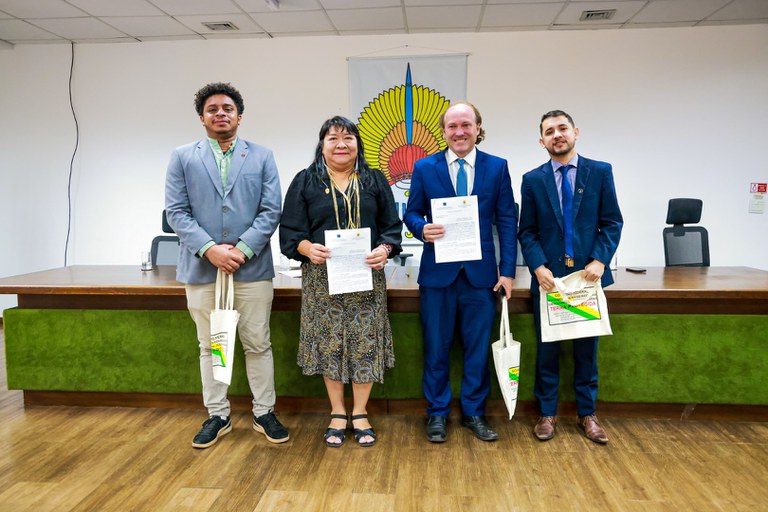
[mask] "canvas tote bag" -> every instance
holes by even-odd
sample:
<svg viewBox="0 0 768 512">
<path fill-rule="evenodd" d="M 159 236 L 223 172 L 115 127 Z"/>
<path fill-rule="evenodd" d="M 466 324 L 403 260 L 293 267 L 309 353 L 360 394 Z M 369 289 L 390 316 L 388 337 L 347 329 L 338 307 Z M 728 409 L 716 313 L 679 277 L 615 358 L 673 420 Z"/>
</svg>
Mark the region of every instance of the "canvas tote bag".
<svg viewBox="0 0 768 512">
<path fill-rule="evenodd" d="M 220 268 L 217 273 L 215 288 L 215 308 L 210 314 L 212 363 L 214 380 L 230 385 L 232 374 L 232 367 L 234 360 L 234 350 L 237 324 L 240 315 L 234 308 L 234 284 L 233 275 L 227 275 Z"/>
<path fill-rule="evenodd" d="M 542 342 L 551 342 L 565 340 L 608 335 L 612 334 L 605 295 L 600 282 L 589 282 L 584 279 L 582 271 L 577 271 L 563 278 L 554 278 L 556 291 L 548 292 L 540 288 L 540 298 L 541 328 Z"/>
<path fill-rule="evenodd" d="M 521 344 L 514 340 L 509 326 L 508 303 L 507 298 L 503 296 L 499 339 L 491 345 L 496 374 L 505 404 L 509 413 L 509 420 L 513 417 L 515 411 L 518 393 Z"/>
</svg>

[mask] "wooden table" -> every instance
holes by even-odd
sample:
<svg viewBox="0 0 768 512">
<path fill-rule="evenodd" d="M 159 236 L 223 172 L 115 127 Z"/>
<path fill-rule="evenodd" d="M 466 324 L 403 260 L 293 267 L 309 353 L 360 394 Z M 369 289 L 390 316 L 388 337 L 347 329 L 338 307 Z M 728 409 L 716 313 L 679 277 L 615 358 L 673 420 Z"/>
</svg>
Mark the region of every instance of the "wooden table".
<svg viewBox="0 0 768 512">
<path fill-rule="evenodd" d="M 146 273 L 135 266 L 73 266 L 0 279 L 0 294 L 18 294 L 18 307 L 4 313 L 8 388 L 23 389 L 26 403 L 48 404 L 177 406 L 182 403 L 199 405 L 199 369 L 194 327 L 187 313 L 184 286 L 175 280 L 174 267 L 161 267 Z M 644 274 L 633 274 L 621 268 L 613 273 L 616 283 L 606 289 L 614 335 L 600 340 L 601 404 L 633 412 L 652 405 L 654 415 L 664 406 L 671 417 L 689 417 L 694 409 L 728 407 L 748 418 L 767 417 L 768 387 L 764 368 L 765 348 L 768 343 L 768 272 L 744 267 L 653 267 Z M 421 375 L 423 360 L 417 268 L 389 266 L 387 271 L 389 306 L 397 362 L 383 386 L 375 386 L 374 398 L 384 400 L 388 411 L 410 400 L 422 407 Z M 275 297 L 271 323 L 277 393 L 282 399 L 315 397 L 325 409 L 323 381 L 303 376 L 295 361 L 299 334 L 300 280 L 279 275 L 274 280 Z M 510 323 L 516 339 L 522 342 L 520 402 L 533 415 L 533 369 L 535 365 L 535 334 L 528 269 L 519 266 L 512 299 Z M 240 361 L 236 361 L 230 395 L 242 398 L 247 410 L 249 392 Z M 573 376 L 565 356 L 561 367 L 561 398 L 565 404 L 574 398 L 569 384 Z M 451 369 L 460 368 L 461 350 L 454 346 Z M 455 396 L 460 378 L 453 378 Z"/>
<path fill-rule="evenodd" d="M 605 290 L 611 313 L 738 314 L 768 314 L 768 272 L 746 267 L 650 267 L 645 274 L 632 273 L 620 268 L 614 272 L 615 283 Z M 161 266 L 144 273 L 136 266 L 71 266 L 0 279 L 0 294 L 17 294 L 19 308 L 186 310 L 184 285 L 175 280 L 175 267 Z M 418 268 L 387 266 L 389 309 L 393 312 L 417 312 L 420 308 L 418 285 Z M 300 280 L 279 274 L 274 279 L 275 298 L 274 309 L 280 311 L 298 310 L 301 298 Z M 526 267 L 518 267 L 510 309 L 514 312 L 531 312 L 530 276 Z"/>
</svg>

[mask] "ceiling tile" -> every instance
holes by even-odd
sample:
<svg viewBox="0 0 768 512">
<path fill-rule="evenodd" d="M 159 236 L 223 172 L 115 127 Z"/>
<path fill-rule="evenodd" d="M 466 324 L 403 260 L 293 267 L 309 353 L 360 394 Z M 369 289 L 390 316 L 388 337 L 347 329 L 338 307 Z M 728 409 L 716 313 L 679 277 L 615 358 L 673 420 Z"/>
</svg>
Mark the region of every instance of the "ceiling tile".
<svg viewBox="0 0 768 512">
<path fill-rule="evenodd" d="M 79 9 L 60 0 L 0 0 L 0 10 L 19 18 L 42 18 L 73 17 L 84 16 L 84 13 Z"/>
<path fill-rule="evenodd" d="M 174 16 L 179 15 L 191 15 L 243 13 L 242 11 L 235 3 L 230 0 L 149 0 L 166 13 Z"/>
<path fill-rule="evenodd" d="M 502 4 L 538 4 L 540 5 L 546 3 L 560 3 L 561 5 L 565 3 L 564 1 L 548 0 L 536 1 L 538 0 L 487 0 L 487 5 Z"/>
<path fill-rule="evenodd" d="M 101 20 L 110 25 L 125 33 L 135 37 L 166 36 L 195 35 L 195 33 L 191 30 L 172 18 L 164 16 L 155 16 L 151 17 L 102 17 Z"/>
<path fill-rule="evenodd" d="M 303 11 L 299 12 L 289 12 L 252 13 L 251 15 L 256 22 L 265 30 L 270 33 L 285 32 L 309 32 L 330 31 L 334 30 L 324 11 Z"/>
<path fill-rule="evenodd" d="M 475 30 L 479 20 L 481 10 L 481 6 L 449 6 L 445 7 L 406 7 L 407 24 L 409 29 L 434 29 L 461 28 L 469 30 Z"/>
<path fill-rule="evenodd" d="M 724 8 L 707 19 L 710 20 L 741 20 L 751 18 L 757 18 L 768 19 L 768 0 L 735 0 Z"/>
<path fill-rule="evenodd" d="M 483 16 L 481 27 L 498 27 L 505 26 L 509 27 L 524 26 L 548 26 L 553 22 L 562 8 L 562 4 L 552 3 L 554 4 L 538 5 L 525 4 L 491 5 L 486 6 Z"/>
<path fill-rule="evenodd" d="M 359 30 L 339 31 L 339 35 L 383 35 L 398 34 L 402 34 L 406 33 L 405 29 L 373 29 L 371 30 Z"/>
<path fill-rule="evenodd" d="M 74 40 L 100 39 L 125 37 L 125 34 L 117 30 L 94 18 L 67 18 L 34 20 L 34 24 L 67 39 Z"/>
<path fill-rule="evenodd" d="M 459 5 L 465 5 L 482 4 L 484 0 L 405 0 L 404 4 L 406 7 L 419 6 L 445 6 L 450 5 L 454 6 Z"/>
<path fill-rule="evenodd" d="M 68 2 L 76 6 L 91 15 L 100 17 L 109 16 L 150 16 L 161 15 L 164 13 L 146 0 L 68 0 Z"/>
<path fill-rule="evenodd" d="M 362 2 L 358 0 L 319 0 L 323 7 L 330 10 L 341 9 L 369 8 L 392 7 L 400 7 L 401 3 L 400 0 L 366 0 Z"/>
<path fill-rule="evenodd" d="M 21 20 L 0 20 L 0 40 L 16 42 L 26 40 L 57 39 L 60 37 L 50 33 L 40 28 Z"/>
<path fill-rule="evenodd" d="M 651 2 L 631 19 L 631 23 L 662 23 L 686 21 L 695 21 L 706 18 L 729 2 L 731 0 L 656 0 Z"/>
<path fill-rule="evenodd" d="M 280 0 L 279 10 L 275 11 L 268 6 L 265 0 L 233 0 L 246 12 L 252 13 L 259 12 L 285 12 L 301 10 L 318 10 L 322 8 L 318 0 Z"/>
<path fill-rule="evenodd" d="M 651 23 L 636 23 L 632 21 L 625 25 L 626 28 L 672 28 L 687 27 L 691 27 L 696 25 L 696 21 L 665 22 Z"/>
<path fill-rule="evenodd" d="M 335 27 L 340 31 L 345 30 L 366 30 L 389 29 L 405 29 L 405 24 L 403 19 L 402 8 L 396 8 L 358 9 L 326 11 Z"/>
<path fill-rule="evenodd" d="M 214 33 L 221 35 L 226 34 L 228 37 L 233 36 L 238 37 L 243 34 L 251 34 L 264 32 L 256 25 L 251 18 L 244 14 L 239 15 L 235 14 L 224 14 L 222 15 L 206 15 L 184 16 L 176 16 L 177 20 L 195 32 L 208 35 Z M 205 22 L 231 22 L 239 29 L 236 31 L 213 31 L 201 23 Z"/>
<path fill-rule="evenodd" d="M 554 23 L 561 25 L 573 24 L 576 29 L 585 26 L 615 25 L 623 23 L 636 14 L 647 2 L 644 0 L 629 0 L 625 1 L 601 2 L 572 2 L 567 4 Z M 617 13 L 609 20 L 585 21 L 583 22 L 579 21 L 583 11 L 600 10 L 606 10 L 608 9 L 615 9 Z"/>
</svg>

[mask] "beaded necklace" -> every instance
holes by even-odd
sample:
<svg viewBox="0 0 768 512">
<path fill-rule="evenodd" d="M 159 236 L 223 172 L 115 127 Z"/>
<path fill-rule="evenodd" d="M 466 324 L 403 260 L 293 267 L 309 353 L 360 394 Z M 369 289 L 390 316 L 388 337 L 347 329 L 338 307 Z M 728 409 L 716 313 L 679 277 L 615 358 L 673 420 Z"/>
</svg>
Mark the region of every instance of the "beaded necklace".
<svg viewBox="0 0 768 512">
<path fill-rule="evenodd" d="M 330 180 L 332 188 L 338 190 L 342 196 L 346 205 L 347 217 L 347 229 L 355 229 L 360 228 L 360 203 L 359 180 L 359 173 L 355 170 L 351 176 L 350 181 L 347 187 L 347 192 L 338 187 L 331 174 L 330 168 L 326 165 L 326 171 Z M 340 219 L 336 195 L 334 191 L 331 191 L 333 202 L 335 217 L 336 217 L 337 229 L 341 229 Z"/>
</svg>

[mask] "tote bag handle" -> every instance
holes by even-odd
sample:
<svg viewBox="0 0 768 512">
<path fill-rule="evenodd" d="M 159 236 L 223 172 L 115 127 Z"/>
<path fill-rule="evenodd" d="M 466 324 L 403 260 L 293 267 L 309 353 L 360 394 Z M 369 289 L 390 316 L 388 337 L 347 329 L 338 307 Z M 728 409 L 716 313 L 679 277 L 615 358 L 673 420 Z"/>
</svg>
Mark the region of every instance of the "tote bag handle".
<svg viewBox="0 0 768 512">
<path fill-rule="evenodd" d="M 234 309 L 234 283 L 232 274 L 226 274 L 220 269 L 218 269 L 215 287 L 215 310 L 230 310 Z"/>
</svg>

